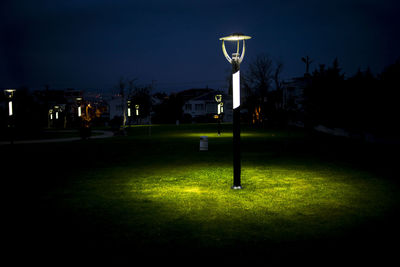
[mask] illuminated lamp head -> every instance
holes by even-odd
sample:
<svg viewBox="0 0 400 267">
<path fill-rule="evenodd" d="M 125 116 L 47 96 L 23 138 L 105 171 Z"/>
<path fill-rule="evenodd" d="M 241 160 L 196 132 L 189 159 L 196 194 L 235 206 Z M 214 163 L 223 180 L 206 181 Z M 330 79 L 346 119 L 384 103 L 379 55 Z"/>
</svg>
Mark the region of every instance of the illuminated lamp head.
<svg viewBox="0 0 400 267">
<path fill-rule="evenodd" d="M 5 96 L 9 99 L 8 105 L 9 109 L 9 116 L 13 116 L 13 106 L 12 99 L 14 94 L 16 90 L 14 89 L 5 89 L 4 92 Z"/>
<path fill-rule="evenodd" d="M 245 52 L 245 40 L 251 39 L 251 37 L 244 35 L 240 33 L 235 33 L 228 36 L 220 38 L 222 41 L 222 48 L 224 55 L 228 61 L 228 62 L 232 64 L 232 73 L 233 71 L 232 80 L 232 85 L 233 105 L 233 109 L 239 108 L 240 104 L 240 64 L 244 58 Z M 237 43 L 236 52 L 232 54 L 232 59 L 228 54 L 225 47 L 225 41 L 232 41 Z M 239 52 L 240 45 L 240 41 L 243 42 L 241 55 Z"/>
<path fill-rule="evenodd" d="M 244 57 L 245 51 L 245 40 L 251 39 L 251 37 L 249 36 L 244 35 L 240 33 L 235 33 L 225 37 L 222 37 L 218 40 L 222 40 L 222 49 L 225 56 L 229 63 L 232 63 L 232 60 L 236 61 L 240 64 L 242 61 Z M 236 53 L 232 53 L 232 59 L 228 54 L 225 47 L 225 41 L 228 41 L 237 42 Z M 240 55 L 239 53 L 240 41 L 244 42 L 243 43 L 242 48 L 242 52 Z"/>
<path fill-rule="evenodd" d="M 17 89 L 6 89 L 5 88 L 4 93 L 8 98 L 12 98 L 16 90 Z"/>
</svg>

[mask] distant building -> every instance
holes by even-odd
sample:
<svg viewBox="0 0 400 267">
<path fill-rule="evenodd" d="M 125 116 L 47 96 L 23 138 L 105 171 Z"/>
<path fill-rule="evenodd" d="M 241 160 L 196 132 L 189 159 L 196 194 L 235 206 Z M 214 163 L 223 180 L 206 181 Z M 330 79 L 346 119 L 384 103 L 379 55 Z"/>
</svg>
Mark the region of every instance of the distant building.
<svg viewBox="0 0 400 267">
<path fill-rule="evenodd" d="M 76 99 L 80 97 L 81 99 L 83 96 L 83 92 L 80 90 L 76 90 L 71 88 L 67 88 L 69 89 L 64 90 L 64 97 L 69 105 L 70 104 L 76 103 Z"/>
<path fill-rule="evenodd" d="M 109 110 L 109 119 L 112 120 L 116 118 L 122 118 L 123 116 L 124 109 L 122 101 L 122 96 L 118 95 L 114 95 L 116 96 L 112 96 L 111 99 L 108 100 Z"/>
<path fill-rule="evenodd" d="M 223 122 L 232 122 L 232 102 L 231 97 L 225 94 L 215 90 L 209 89 L 196 89 L 195 92 L 193 88 L 191 92 L 192 94 L 190 98 L 190 94 L 186 94 L 186 99 L 184 99 L 183 110 L 184 116 L 190 115 L 193 121 L 203 121 L 212 118 L 217 114 L 217 110 L 218 104 L 215 99 L 216 94 L 222 94 L 223 109 L 224 111 Z"/>
</svg>

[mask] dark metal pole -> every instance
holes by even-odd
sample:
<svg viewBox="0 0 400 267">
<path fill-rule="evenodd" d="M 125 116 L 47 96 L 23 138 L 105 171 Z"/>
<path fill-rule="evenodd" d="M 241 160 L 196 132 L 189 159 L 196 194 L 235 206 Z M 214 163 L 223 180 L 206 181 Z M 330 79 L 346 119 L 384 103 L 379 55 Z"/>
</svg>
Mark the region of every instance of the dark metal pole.
<svg viewBox="0 0 400 267">
<path fill-rule="evenodd" d="M 232 189 L 241 189 L 241 160 L 240 137 L 240 104 L 239 106 L 233 109 L 233 159 L 234 175 L 234 179 Z M 239 59 L 238 57 L 232 59 L 232 75 L 240 71 L 240 64 Z"/>
<path fill-rule="evenodd" d="M 14 114 L 13 114 L 8 117 L 9 122 L 8 125 L 10 137 L 10 144 L 13 145 L 14 143 L 14 137 L 15 133 L 14 124 Z"/>
<path fill-rule="evenodd" d="M 220 128 L 221 114 L 218 114 L 218 136 L 220 136 Z"/>
</svg>

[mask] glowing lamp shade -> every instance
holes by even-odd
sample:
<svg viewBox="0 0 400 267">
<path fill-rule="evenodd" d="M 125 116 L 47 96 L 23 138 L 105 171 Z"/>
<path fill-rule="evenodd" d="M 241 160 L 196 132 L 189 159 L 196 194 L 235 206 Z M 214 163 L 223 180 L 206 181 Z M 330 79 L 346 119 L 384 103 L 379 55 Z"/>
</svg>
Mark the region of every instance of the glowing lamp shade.
<svg viewBox="0 0 400 267">
<path fill-rule="evenodd" d="M 78 109 L 78 117 L 81 117 L 82 113 L 81 112 L 81 106 L 79 106 Z"/>
<path fill-rule="evenodd" d="M 240 33 L 235 33 L 225 37 L 222 37 L 218 40 L 229 41 L 234 41 L 247 40 L 252 38 L 249 36 L 244 35 Z"/>
<path fill-rule="evenodd" d="M 131 117 L 131 109 L 129 106 L 127 112 L 128 113 L 128 117 Z"/>
</svg>

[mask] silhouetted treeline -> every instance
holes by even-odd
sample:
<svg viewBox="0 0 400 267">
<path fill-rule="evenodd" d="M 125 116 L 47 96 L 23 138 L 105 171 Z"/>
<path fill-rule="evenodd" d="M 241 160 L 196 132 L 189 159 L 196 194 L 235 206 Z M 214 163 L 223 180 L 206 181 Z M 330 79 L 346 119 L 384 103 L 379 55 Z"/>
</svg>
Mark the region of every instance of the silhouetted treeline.
<svg viewBox="0 0 400 267">
<path fill-rule="evenodd" d="M 332 65 L 328 68 L 324 65 L 320 65 L 311 75 L 309 84 L 304 90 L 304 99 L 305 123 L 306 127 L 311 128 L 319 124 L 333 128 L 343 128 L 353 133 L 364 132 L 380 135 L 398 136 L 397 129 L 399 99 L 400 93 L 400 60 L 385 68 L 381 74 L 374 76 L 368 68 L 365 72 L 360 70 L 354 75 L 346 79 L 339 66 L 339 62 L 336 58 Z"/>
<path fill-rule="evenodd" d="M 184 101 L 182 95 L 173 93 L 168 96 L 164 93 L 159 93 L 160 104 L 154 105 L 153 110 L 153 114 L 152 121 L 155 123 L 174 123 L 178 120 L 182 121 L 183 117 L 183 112 L 182 108 Z"/>
<path fill-rule="evenodd" d="M 283 69 L 283 62 L 275 62 L 267 55 L 261 54 L 256 56 L 257 57 L 249 62 L 248 70 L 241 74 L 242 76 L 241 82 L 242 84 L 242 90 L 245 100 L 242 106 L 243 109 L 247 110 L 246 116 L 242 116 L 244 120 L 254 125 L 260 126 L 283 125 L 286 121 L 286 117 L 283 108 L 283 103 L 282 84 L 281 73 Z"/>
</svg>

